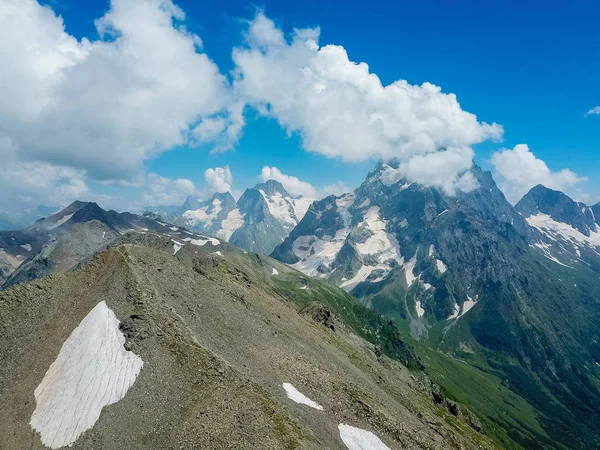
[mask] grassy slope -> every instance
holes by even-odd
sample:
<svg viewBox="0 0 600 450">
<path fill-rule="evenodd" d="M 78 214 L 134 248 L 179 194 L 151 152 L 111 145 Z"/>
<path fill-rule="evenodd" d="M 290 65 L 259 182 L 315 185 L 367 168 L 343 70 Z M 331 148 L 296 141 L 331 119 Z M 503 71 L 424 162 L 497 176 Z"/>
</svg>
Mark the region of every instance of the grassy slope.
<svg viewBox="0 0 600 450">
<path fill-rule="evenodd" d="M 535 441 L 544 441 L 549 438 L 536 418 L 536 412 L 524 399 L 503 385 L 500 378 L 438 351 L 433 350 L 426 344 L 410 338 L 408 322 L 401 314 L 404 307 L 389 305 L 388 319 L 364 305 L 344 291 L 321 281 L 311 279 L 296 271 L 291 271 L 277 262 L 268 259 L 269 264 L 275 265 L 282 276 L 271 278 L 276 290 L 284 297 L 290 299 L 302 307 L 316 301 L 328 305 L 337 316 L 355 332 L 368 341 L 381 346 L 390 355 L 416 368 L 423 362 L 427 374 L 435 382 L 439 384 L 447 397 L 469 407 L 479 418 L 482 422 L 484 432 L 503 448 L 516 449 L 522 445 L 535 449 Z M 246 270 L 254 270 L 256 256 L 248 254 L 237 261 L 246 266 Z M 298 278 L 308 280 L 309 289 L 301 289 L 298 283 Z M 396 295 L 405 292 L 396 286 Z M 400 336 L 402 344 L 398 349 L 397 343 Z M 396 334 L 398 329 L 402 330 L 400 334 Z"/>
<path fill-rule="evenodd" d="M 588 428 L 575 421 L 575 412 L 571 408 L 566 410 L 557 394 L 565 396 L 560 383 L 551 390 L 536 372 L 528 371 L 517 360 L 497 351 L 490 351 L 477 343 L 471 332 L 471 313 L 458 320 L 451 327 L 447 321 L 429 323 L 428 335 L 421 343 L 407 338 L 426 365 L 428 374 L 446 389 L 448 396 L 470 406 L 481 415 L 491 433 L 493 428 L 497 436 L 508 435 L 513 440 L 528 448 L 565 448 L 568 442 L 578 442 L 577 446 L 585 446 L 584 442 L 592 437 L 581 435 L 576 430 L 586 433 L 593 428 L 593 419 L 584 415 Z M 531 264 L 542 264 L 555 274 L 553 278 L 561 282 L 559 294 L 550 283 L 542 288 L 546 298 L 560 296 L 556 304 L 561 305 L 559 312 L 552 311 L 560 321 L 580 323 L 580 319 L 571 316 L 569 302 L 560 299 L 571 299 L 579 308 L 585 303 L 590 305 L 597 301 L 588 293 L 597 292 L 597 276 L 584 266 L 580 270 L 558 267 L 553 263 L 542 258 Z M 366 298 L 366 303 L 394 320 L 400 330 L 407 336 L 411 335 L 410 315 L 416 317 L 412 288 L 407 292 L 403 284 L 393 280 L 376 294 Z M 574 342 L 593 341 L 593 336 L 579 336 L 586 329 L 577 327 L 573 332 Z M 600 366 L 591 367 L 591 382 L 597 389 L 600 384 L 597 376 Z M 503 329 L 502 324 L 486 323 L 490 329 Z M 572 280 L 570 285 L 560 280 Z"/>
</svg>

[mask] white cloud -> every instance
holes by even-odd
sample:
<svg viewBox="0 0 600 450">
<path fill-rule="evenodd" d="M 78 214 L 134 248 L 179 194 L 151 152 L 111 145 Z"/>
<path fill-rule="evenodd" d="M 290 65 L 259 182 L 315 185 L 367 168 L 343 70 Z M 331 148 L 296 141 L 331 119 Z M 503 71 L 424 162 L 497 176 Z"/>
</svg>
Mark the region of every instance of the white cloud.
<svg viewBox="0 0 600 450">
<path fill-rule="evenodd" d="M 589 110 L 586 114 L 586 116 L 593 115 L 600 115 L 600 106 L 597 106 Z"/>
<path fill-rule="evenodd" d="M 322 190 L 323 196 L 324 197 L 331 195 L 339 196 L 343 194 L 351 191 L 352 189 L 347 186 L 346 184 L 341 181 L 339 181 L 336 183 L 324 186 Z"/>
<path fill-rule="evenodd" d="M 260 13 L 250 23 L 246 38 L 246 46 L 233 49 L 233 58 L 236 65 L 236 79 L 233 86 L 238 94 L 263 115 L 274 118 L 290 133 L 299 132 L 305 150 L 350 161 L 362 161 L 372 157 L 397 158 L 403 163 L 409 178 L 422 179 L 423 170 L 418 163 L 424 162 L 442 165 L 451 154 L 456 172 L 443 171 L 446 177 L 436 176 L 426 183 L 454 190 L 462 179 L 461 175 L 472 166 L 469 160 L 456 164 L 456 155 L 466 155 L 465 148 L 488 139 L 501 139 L 503 132 L 502 126 L 478 121 L 475 115 L 462 110 L 454 94 L 444 94 L 438 86 L 428 83 L 416 87 L 401 79 L 384 87 L 376 74 L 370 73 L 368 64 L 350 61 L 344 47 L 334 45 L 318 46 L 319 29 L 296 30 L 289 41 L 270 19 Z M 439 152 L 445 148 L 449 153 Z"/>
<path fill-rule="evenodd" d="M 230 169 L 227 165 L 223 167 L 209 168 L 204 172 L 204 176 L 206 181 L 212 190 L 218 192 L 226 192 L 230 190 L 233 179 Z"/>
<path fill-rule="evenodd" d="M 177 205 L 182 203 L 188 195 L 193 195 L 197 192 L 194 184 L 191 180 L 182 178 L 173 180 L 168 178 L 163 177 L 155 173 L 149 173 L 146 178 L 143 196 L 143 205 L 139 205 L 138 207 L 150 205 L 152 206 L 169 205 Z"/>
<path fill-rule="evenodd" d="M 500 177 L 499 186 L 509 201 L 515 203 L 519 200 L 533 187 L 540 184 L 552 189 L 568 193 L 571 188 L 578 183 L 585 181 L 586 177 L 579 177 L 569 169 L 564 169 L 557 172 L 552 172 L 543 160 L 536 157 L 530 150 L 526 144 L 520 144 L 511 149 L 502 149 L 494 153 L 492 157 L 492 162 L 497 173 Z M 575 190 L 570 194 L 581 199 L 581 192 Z"/>
<path fill-rule="evenodd" d="M 3 161 L 3 165 L 0 171 L 0 189 L 2 196 L 0 207 L 12 210 L 24 205 L 36 206 L 40 204 L 53 205 L 66 205 L 74 200 L 89 196 L 89 191 L 83 171 L 63 166 L 59 166 L 41 162 L 11 162 Z"/>
<path fill-rule="evenodd" d="M 79 41 L 65 31 L 62 19 L 47 6 L 42 6 L 34 0 L 5 0 L 0 3 L 0 66 L 3 72 L 0 87 L 0 130 L 16 143 L 19 159 L 39 161 L 84 170 L 93 178 L 104 179 L 129 178 L 141 170 L 143 160 L 175 146 L 198 142 L 215 141 L 218 149 L 228 148 L 239 136 L 243 123 L 243 105 L 234 99 L 228 82 L 213 62 L 200 50 L 201 40 L 183 27 L 184 13 L 169 0 L 112 0 L 108 12 L 95 22 L 100 39 L 91 41 L 85 38 Z"/>
<path fill-rule="evenodd" d="M 260 175 L 259 178 L 263 182 L 271 179 L 280 182 L 284 187 L 286 191 L 295 196 L 300 195 L 310 198 L 314 198 L 317 197 L 317 190 L 309 183 L 298 179 L 297 177 L 284 174 L 276 167 L 264 166 Z"/>
<path fill-rule="evenodd" d="M 452 147 L 438 152 L 414 155 L 409 159 L 400 163 L 399 170 L 410 182 L 417 182 L 424 185 L 436 186 L 441 188 L 451 196 L 458 190 L 465 192 L 470 192 L 478 187 L 478 182 L 472 173 L 468 170 L 472 165 L 474 154 L 473 150 L 469 147 Z"/>
</svg>

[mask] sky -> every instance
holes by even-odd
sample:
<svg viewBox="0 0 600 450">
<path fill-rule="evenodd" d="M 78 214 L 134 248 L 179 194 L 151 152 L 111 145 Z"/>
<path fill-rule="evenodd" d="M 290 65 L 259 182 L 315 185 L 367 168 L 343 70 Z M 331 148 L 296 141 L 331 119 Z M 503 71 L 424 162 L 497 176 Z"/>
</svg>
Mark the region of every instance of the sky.
<svg viewBox="0 0 600 450">
<path fill-rule="evenodd" d="M 56 0 L 39 3 L 33 0 L 0 0 L 0 179 L 0 211 L 38 204 L 64 205 L 77 198 L 96 201 L 106 208 L 137 210 L 147 205 L 180 204 L 188 194 L 206 198 L 214 191 L 231 190 L 235 196 L 262 180 L 276 178 L 293 194 L 315 197 L 341 193 L 359 186 L 378 159 L 398 158 L 407 179 L 441 188 L 449 194 L 478 188 L 469 171 L 472 161 L 490 171 L 509 200 L 514 203 L 532 187 L 540 183 L 592 205 L 600 200 L 600 85 L 599 33 L 600 5 L 593 1 L 573 1 L 554 6 L 538 1 L 503 2 L 451 1 L 395 2 L 321 1 L 287 2 L 132 0 Z"/>
</svg>

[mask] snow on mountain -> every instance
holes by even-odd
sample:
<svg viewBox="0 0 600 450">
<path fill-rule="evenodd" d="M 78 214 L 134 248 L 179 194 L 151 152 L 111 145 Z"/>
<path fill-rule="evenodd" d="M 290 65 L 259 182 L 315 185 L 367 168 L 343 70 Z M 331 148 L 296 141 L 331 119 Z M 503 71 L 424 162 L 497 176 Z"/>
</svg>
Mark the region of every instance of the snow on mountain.
<svg viewBox="0 0 600 450">
<path fill-rule="evenodd" d="M 535 241 L 530 245 L 551 261 L 564 266 L 571 267 L 579 261 L 600 267 L 600 228 L 594 209 L 598 205 L 591 207 L 573 200 L 563 193 L 538 185 L 530 190 L 516 206 L 516 208 L 536 232 Z"/>
<path fill-rule="evenodd" d="M 33 429 L 40 433 L 43 444 L 53 449 L 72 445 L 82 433 L 93 427 L 99 418 L 103 408 L 121 400 L 135 381 L 144 364 L 140 357 L 124 348 L 125 338 L 119 328 L 119 321 L 105 302 L 101 301 L 88 314 L 75 329 L 64 343 L 56 359 L 49 368 L 40 384 L 35 390 L 36 407 L 29 423 Z"/>
<path fill-rule="evenodd" d="M 196 210 L 188 210 L 183 213 L 183 217 L 189 220 L 189 223 L 194 224 L 203 223 L 205 227 L 210 227 L 222 209 L 221 206 L 221 201 L 217 199 L 214 199 L 211 204 L 202 207 Z"/>
<path fill-rule="evenodd" d="M 390 450 L 390 448 L 376 435 L 372 432 L 345 424 L 341 424 L 337 427 L 339 428 L 340 437 L 349 450 Z"/>
<path fill-rule="evenodd" d="M 471 264 L 493 272 L 493 267 L 486 259 L 488 255 L 479 251 L 465 248 L 465 241 L 477 249 L 477 243 L 495 235 L 507 224 L 526 235 L 530 227 L 506 200 L 495 184 L 490 174 L 475 166 L 472 170 L 480 185 L 479 189 L 467 194 L 460 192 L 450 197 L 440 190 L 409 182 L 403 178 L 397 162 L 386 163 L 381 162 L 367 177 L 364 183 L 352 193 L 337 197 L 332 196 L 312 204 L 305 216 L 281 245 L 277 246 L 271 255 L 309 275 L 326 279 L 356 296 L 369 298 L 382 292 L 391 294 L 389 301 L 398 303 L 397 294 L 413 298 L 407 304 L 418 305 L 415 319 L 426 320 L 433 314 L 444 319 L 452 315 L 458 306 L 457 316 L 470 310 L 469 298 L 476 298 L 481 282 L 476 270 L 465 266 Z M 462 276 L 456 279 L 452 274 L 459 270 Z M 446 283 L 449 279 L 455 286 L 450 290 Z"/>
<path fill-rule="evenodd" d="M 323 410 L 323 407 L 306 396 L 296 389 L 292 384 L 288 383 L 281 384 L 286 392 L 287 397 L 297 403 L 305 405 L 317 410 Z"/>
<path fill-rule="evenodd" d="M 216 233 L 217 237 L 221 238 L 228 241 L 233 233 L 238 229 L 243 226 L 244 222 L 244 216 L 238 209 L 234 209 L 228 213 L 227 217 L 222 221 L 221 225 L 221 229 Z"/>
<path fill-rule="evenodd" d="M 237 202 L 229 192 L 215 194 L 208 200 L 202 201 L 189 197 L 181 207 L 149 208 L 156 213 L 162 213 L 166 220 L 192 228 L 197 231 L 223 239 L 245 249 L 268 254 L 282 241 L 304 216 L 313 200 L 305 197 L 295 197 L 289 194 L 278 181 L 269 180 L 251 189 L 247 189 Z"/>
</svg>

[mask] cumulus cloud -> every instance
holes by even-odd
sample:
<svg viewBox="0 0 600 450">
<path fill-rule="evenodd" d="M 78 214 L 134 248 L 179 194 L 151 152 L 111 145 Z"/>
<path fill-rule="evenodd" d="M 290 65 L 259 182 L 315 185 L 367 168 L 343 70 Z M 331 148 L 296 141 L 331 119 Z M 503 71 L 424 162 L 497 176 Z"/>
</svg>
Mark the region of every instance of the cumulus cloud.
<svg viewBox="0 0 600 450">
<path fill-rule="evenodd" d="M 99 40 L 77 39 L 65 32 L 63 20 L 47 6 L 41 6 L 36 0 L 5 0 L 0 3 L 0 66 L 3 72 L 0 87 L 0 130 L 16 143 L 19 159 L 70 167 L 87 172 L 88 176 L 98 179 L 130 178 L 141 170 L 143 160 L 175 146 L 215 141 L 219 149 L 229 148 L 239 135 L 243 124 L 243 105 L 234 99 L 228 82 L 216 66 L 201 50 L 201 39 L 186 29 L 183 23 L 186 15 L 170 0 L 111 0 L 109 11 L 95 22 Z"/>
<path fill-rule="evenodd" d="M 526 144 L 520 144 L 511 149 L 502 149 L 494 153 L 492 157 L 492 162 L 499 177 L 499 186 L 509 201 L 516 204 L 532 187 L 541 184 L 552 189 L 569 193 L 570 188 L 579 183 L 585 181 L 586 177 L 579 177 L 569 169 L 564 169 L 557 172 L 552 172 L 543 160 L 536 157 L 530 150 Z M 580 198 L 580 192 L 574 191 L 571 195 Z"/>
<path fill-rule="evenodd" d="M 589 110 L 586 114 L 586 116 L 593 115 L 600 115 L 600 106 L 597 106 Z"/>
<path fill-rule="evenodd" d="M 324 186 L 322 190 L 322 197 L 324 197 L 332 195 L 339 196 L 352 190 L 346 184 L 341 181 L 339 181 L 336 183 Z"/>
<path fill-rule="evenodd" d="M 144 205 L 150 205 L 155 206 L 181 204 L 187 196 L 195 194 L 196 190 L 194 184 L 191 180 L 182 178 L 178 179 L 171 179 L 163 177 L 155 173 L 149 173 L 146 178 L 145 183 L 145 189 L 143 195 Z"/>
<path fill-rule="evenodd" d="M 294 196 L 301 195 L 305 197 L 313 198 L 317 198 L 317 190 L 309 183 L 298 179 L 297 177 L 284 174 L 276 167 L 264 166 L 260 175 L 259 178 L 263 182 L 271 179 L 280 182 L 289 193 Z"/>
<path fill-rule="evenodd" d="M 504 131 L 501 126 L 478 121 L 476 116 L 463 110 L 454 95 L 442 93 L 440 87 L 427 83 L 420 86 L 412 85 L 402 79 L 384 87 L 376 74 L 370 72 L 367 64 L 351 62 L 344 47 L 335 45 L 320 46 L 318 42 L 320 32 L 319 28 L 295 30 L 290 39 L 264 14 L 260 13 L 249 23 L 245 46 L 234 48 L 233 57 L 236 67 L 234 87 L 238 96 L 257 109 L 262 115 L 274 118 L 290 133 L 299 133 L 304 148 L 309 151 L 350 161 L 362 161 L 372 157 L 388 159 L 397 158 L 404 163 L 407 177 L 424 181 L 428 184 L 453 190 L 465 183 L 462 176 L 472 165 L 471 160 L 456 157 L 469 155 L 464 149 L 488 139 L 500 140 Z M 448 159 L 451 154 L 455 172 L 444 171 L 445 177 L 438 176 L 425 180 L 419 163 L 434 163 L 440 166 Z"/>
<path fill-rule="evenodd" d="M 207 183 L 213 191 L 220 192 L 225 192 L 230 191 L 233 178 L 229 166 L 225 166 L 223 167 L 209 168 L 204 172 L 204 176 Z"/>
<path fill-rule="evenodd" d="M 0 190 L 3 194 L 0 203 L 0 208 L 14 209 L 24 205 L 35 206 L 39 204 L 54 205 L 66 205 L 74 200 L 89 196 L 89 189 L 85 179 L 85 172 L 68 167 L 59 166 L 41 162 L 9 162 L 3 161 L 3 168 L 0 172 Z"/>
</svg>

